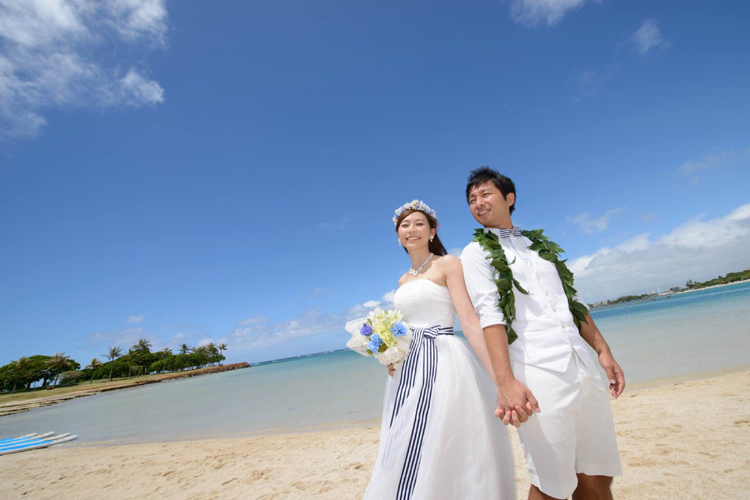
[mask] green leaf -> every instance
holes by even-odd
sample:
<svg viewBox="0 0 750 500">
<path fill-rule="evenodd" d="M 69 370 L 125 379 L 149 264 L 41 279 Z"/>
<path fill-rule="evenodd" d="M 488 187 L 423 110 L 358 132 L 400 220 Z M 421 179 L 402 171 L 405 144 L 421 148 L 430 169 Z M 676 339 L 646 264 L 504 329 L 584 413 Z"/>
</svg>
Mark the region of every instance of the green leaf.
<svg viewBox="0 0 750 500">
<path fill-rule="evenodd" d="M 509 345 L 513 343 L 518 337 L 518 336 L 515 331 L 512 327 L 508 326 L 506 329 L 508 339 L 508 343 Z"/>
<path fill-rule="evenodd" d="M 556 258 L 556 255 L 551 253 L 543 250 L 539 252 L 539 256 L 545 260 L 552 262 L 555 262 Z"/>
<path fill-rule="evenodd" d="M 513 279 L 513 283 L 516 288 L 522 293 L 526 295 L 530 294 L 525 290 L 517 280 Z"/>
</svg>

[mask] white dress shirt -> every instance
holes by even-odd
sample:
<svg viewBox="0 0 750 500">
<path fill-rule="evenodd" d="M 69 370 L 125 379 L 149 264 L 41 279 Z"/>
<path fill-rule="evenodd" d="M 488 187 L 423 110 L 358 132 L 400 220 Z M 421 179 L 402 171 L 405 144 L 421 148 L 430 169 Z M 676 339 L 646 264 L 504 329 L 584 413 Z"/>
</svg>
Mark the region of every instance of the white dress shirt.
<svg viewBox="0 0 750 500">
<path fill-rule="evenodd" d="M 484 231 L 491 231 L 498 236 L 514 277 L 529 294 L 524 294 L 514 287 L 516 317 L 512 325 L 518 337 L 509 347 L 509 357 L 513 361 L 564 373 L 568 367 L 573 352 L 577 353 L 583 363 L 589 365 L 591 361 L 589 348 L 577 329 L 558 273 L 554 264 L 541 258 L 536 251 L 530 250 L 531 241 L 524 237 L 511 234 L 500 238 L 499 230 L 491 228 Z M 499 297 L 497 286 L 492 280 L 497 278 L 497 273 L 487 259 L 488 255 L 477 242 L 472 241 L 462 252 L 461 257 L 467 289 L 480 321 L 481 328 L 506 323 L 503 311 L 498 307 Z"/>
</svg>

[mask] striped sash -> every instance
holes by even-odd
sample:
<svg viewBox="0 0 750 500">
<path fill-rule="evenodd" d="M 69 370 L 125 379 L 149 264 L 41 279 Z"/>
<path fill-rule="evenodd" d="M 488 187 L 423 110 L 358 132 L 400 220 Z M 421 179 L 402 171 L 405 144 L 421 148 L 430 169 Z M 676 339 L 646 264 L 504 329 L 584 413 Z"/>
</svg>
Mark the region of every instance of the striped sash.
<svg viewBox="0 0 750 500">
<path fill-rule="evenodd" d="M 421 356 L 422 372 L 422 385 L 417 404 L 417 408 L 409 441 L 406 456 L 399 483 L 396 500 L 407 500 L 411 498 L 416 482 L 421 455 L 423 440 L 429 412 L 433 387 L 437 372 L 438 352 L 434 340 L 437 335 L 453 335 L 453 327 L 444 328 L 437 325 L 426 328 L 412 328 L 413 335 L 410 350 L 405 360 L 397 392 L 390 424 L 392 426 L 395 418 L 406 400 L 414 384 L 417 374 L 418 363 Z"/>
</svg>

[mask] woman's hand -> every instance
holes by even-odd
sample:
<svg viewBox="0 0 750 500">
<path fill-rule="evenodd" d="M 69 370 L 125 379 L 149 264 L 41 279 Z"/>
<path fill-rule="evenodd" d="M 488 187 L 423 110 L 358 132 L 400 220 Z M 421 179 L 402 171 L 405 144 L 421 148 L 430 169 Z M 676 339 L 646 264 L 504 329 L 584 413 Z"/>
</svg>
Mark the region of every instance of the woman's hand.
<svg viewBox="0 0 750 500">
<path fill-rule="evenodd" d="M 390 365 L 387 365 L 389 373 L 389 376 L 393 376 L 393 375 L 395 372 L 395 368 L 393 364 L 388 364 Z"/>
</svg>

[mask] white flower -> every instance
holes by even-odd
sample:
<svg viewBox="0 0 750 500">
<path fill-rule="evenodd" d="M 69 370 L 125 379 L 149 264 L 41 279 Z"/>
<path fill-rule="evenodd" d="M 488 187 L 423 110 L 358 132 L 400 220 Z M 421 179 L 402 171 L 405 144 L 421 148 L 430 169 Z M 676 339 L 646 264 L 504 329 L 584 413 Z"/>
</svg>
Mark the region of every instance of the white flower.
<svg viewBox="0 0 750 500">
<path fill-rule="evenodd" d="M 367 350 L 368 338 L 358 333 L 352 335 L 351 339 L 347 342 L 346 346 L 350 349 L 358 353 L 363 355 L 368 356 Z"/>
<path fill-rule="evenodd" d="M 383 353 L 379 353 L 376 357 L 381 364 L 386 365 L 392 364 L 396 365 L 400 363 L 404 359 L 406 355 L 406 351 L 404 351 L 397 346 L 394 346 L 389 348 L 385 351 Z"/>
<path fill-rule="evenodd" d="M 353 335 L 357 335 L 361 336 L 360 331 L 364 323 L 366 322 L 367 318 L 358 318 L 360 319 L 351 320 L 345 324 L 345 330 Z"/>
</svg>

